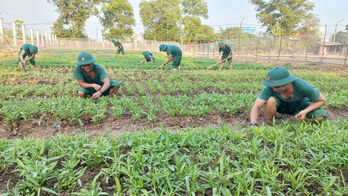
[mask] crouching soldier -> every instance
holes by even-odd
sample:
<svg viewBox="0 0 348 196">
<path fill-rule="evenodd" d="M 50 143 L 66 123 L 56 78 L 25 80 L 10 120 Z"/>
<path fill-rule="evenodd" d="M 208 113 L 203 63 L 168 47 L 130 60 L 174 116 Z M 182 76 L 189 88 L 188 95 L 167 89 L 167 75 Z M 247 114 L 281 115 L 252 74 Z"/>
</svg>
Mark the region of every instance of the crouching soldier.
<svg viewBox="0 0 348 196">
<path fill-rule="evenodd" d="M 152 56 L 154 55 L 148 51 L 144 51 L 142 54 L 144 55 L 144 59 L 140 62 L 140 64 L 144 63 L 148 63 L 155 62 L 156 59 Z"/>
<path fill-rule="evenodd" d="M 282 67 L 276 67 L 269 71 L 263 83 L 265 87 L 264 88 L 259 96 L 256 100 L 250 114 L 250 126 L 253 126 L 257 125 L 260 110 L 263 105 L 264 107 L 264 117 L 267 124 L 271 125 L 276 112 L 294 115 L 297 120 L 308 121 L 315 121 L 319 122 L 324 120 L 327 116 L 325 110 L 320 107 L 325 105 L 326 101 L 323 95 L 315 88 L 307 82 L 290 74 L 286 68 Z"/>
<path fill-rule="evenodd" d="M 18 61 L 19 65 L 19 67 L 25 69 L 26 63 L 29 61 L 31 65 L 31 69 L 34 69 L 36 64 L 35 60 L 35 56 L 38 52 L 38 47 L 34 45 L 30 44 L 24 44 L 20 49 Z M 28 55 L 28 57 L 25 61 L 25 59 Z"/>
<path fill-rule="evenodd" d="M 109 95 L 111 97 L 116 96 L 117 92 L 120 87 L 119 81 L 115 80 L 110 80 L 105 70 L 101 65 L 95 64 L 96 60 L 88 53 L 84 52 L 79 54 L 78 58 L 73 74 L 73 78 L 78 80 L 80 86 L 77 91 L 77 94 L 81 97 L 90 97 L 93 99 L 97 99 L 101 97 L 101 96 L 105 96 Z"/>
</svg>

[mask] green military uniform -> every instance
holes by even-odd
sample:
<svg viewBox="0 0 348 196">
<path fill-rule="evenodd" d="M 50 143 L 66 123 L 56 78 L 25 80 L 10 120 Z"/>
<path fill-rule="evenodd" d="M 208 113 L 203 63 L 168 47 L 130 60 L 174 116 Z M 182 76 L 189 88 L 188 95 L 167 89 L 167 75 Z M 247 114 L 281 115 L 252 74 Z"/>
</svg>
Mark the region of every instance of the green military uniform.
<svg viewBox="0 0 348 196">
<path fill-rule="evenodd" d="M 148 51 L 144 51 L 142 54 L 143 54 L 146 61 L 146 62 L 150 62 L 152 59 L 154 63 L 156 59 L 152 56 L 154 55 Z"/>
<path fill-rule="evenodd" d="M 87 83 L 92 84 L 99 84 L 97 85 L 103 86 L 104 84 L 103 80 L 107 78 L 108 77 L 106 72 L 104 68 L 98 64 L 94 64 L 95 60 L 90 54 L 86 53 L 81 53 L 78 58 L 78 62 L 74 69 L 73 76 L 73 78 L 78 80 L 82 80 Z M 81 68 L 81 65 L 85 65 L 93 63 L 94 78 L 92 78 L 88 75 L 86 71 Z M 116 87 L 114 86 L 120 87 L 120 84 L 118 80 L 110 80 L 110 86 L 106 91 L 102 93 L 102 96 L 109 95 L 109 92 L 111 88 Z M 80 87 L 77 89 L 77 93 L 79 91 L 83 91 L 86 95 L 90 95 L 91 96 L 97 91 L 93 88 L 86 88 Z"/>
<path fill-rule="evenodd" d="M 126 54 L 124 52 L 124 48 L 120 41 L 116 41 L 115 43 L 114 41 L 114 46 L 117 47 L 118 47 L 117 54 L 123 53 L 122 54 L 122 55 Z"/>
<path fill-rule="evenodd" d="M 29 59 L 32 55 L 37 53 L 38 51 L 38 50 L 37 46 L 35 46 L 31 44 L 24 44 L 20 49 L 19 56 L 22 51 L 25 51 L 25 54 L 23 55 L 23 59 L 27 57 L 27 55 Z M 35 66 L 36 65 L 35 58 L 34 58 L 29 61 L 31 65 Z M 21 60 L 20 56 L 18 59 L 18 62 L 22 61 Z"/>
<path fill-rule="evenodd" d="M 266 79 L 264 83 L 266 85 L 259 96 L 260 99 L 264 100 L 268 100 L 271 96 L 275 98 L 277 102 L 277 112 L 282 113 L 294 115 L 308 107 L 312 103 L 317 101 L 320 95 L 319 91 L 310 84 L 303 80 L 298 78 L 294 78 L 293 83 L 293 95 L 292 99 L 288 100 L 283 98 L 281 94 L 274 91 L 272 86 L 276 86 L 285 85 L 282 83 L 278 84 L 270 79 Z M 309 118 L 323 117 L 327 117 L 325 110 L 321 108 L 315 110 L 308 113 L 306 117 Z"/>
<path fill-rule="evenodd" d="M 169 45 L 161 44 L 160 49 L 160 51 L 165 51 L 163 50 L 167 49 L 166 54 L 169 55 L 167 56 L 172 55 L 173 59 L 172 68 L 176 68 L 175 69 L 179 67 L 181 63 L 182 53 L 181 49 L 178 46 L 174 45 Z"/>
<path fill-rule="evenodd" d="M 219 42 L 219 52 L 223 52 L 221 60 L 222 60 L 226 59 L 229 55 L 231 51 L 231 49 L 230 45 L 227 44 L 223 42 Z M 229 61 L 227 62 L 232 63 L 232 56 L 226 60 Z M 224 45 L 226 46 L 224 50 L 222 47 Z"/>
</svg>

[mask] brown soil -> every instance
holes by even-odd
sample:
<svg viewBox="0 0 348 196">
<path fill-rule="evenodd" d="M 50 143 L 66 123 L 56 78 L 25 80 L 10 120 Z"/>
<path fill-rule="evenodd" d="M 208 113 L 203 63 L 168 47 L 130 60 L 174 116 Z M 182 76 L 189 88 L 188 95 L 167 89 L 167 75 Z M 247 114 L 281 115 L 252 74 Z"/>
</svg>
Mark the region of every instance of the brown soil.
<svg viewBox="0 0 348 196">
<path fill-rule="evenodd" d="M 86 134 L 90 136 L 100 136 L 104 134 L 106 130 L 112 135 L 117 135 L 125 133 L 140 132 L 143 130 L 153 130 L 155 131 L 164 128 L 170 131 L 175 131 L 190 128 L 201 129 L 211 127 L 215 128 L 222 126 L 227 126 L 232 127 L 237 130 L 244 127 L 247 127 L 249 123 L 249 111 L 244 110 L 235 115 L 211 113 L 204 117 L 196 117 L 188 116 L 178 117 L 162 116 L 158 117 L 157 122 L 150 122 L 146 116 L 136 121 L 132 120 L 130 114 L 125 114 L 117 119 L 113 119 L 109 114 L 99 123 L 92 123 L 88 117 L 82 119 L 84 124 L 82 125 L 75 121 L 71 122 L 64 119 L 57 118 L 53 118 L 49 115 L 43 116 L 40 121 L 32 121 L 20 120 L 10 123 L 6 123 L 4 120 L 0 121 L 0 139 L 13 139 L 17 138 L 30 137 L 46 139 L 50 138 L 59 134 L 73 135 Z M 332 108 L 327 108 L 326 110 L 330 120 L 339 119 L 348 119 L 348 107 L 344 107 L 340 109 Z M 281 123 L 281 121 L 286 121 L 295 122 L 294 117 L 289 115 L 277 114 L 276 119 L 277 123 Z M 260 119 L 262 121 L 262 115 Z"/>
</svg>

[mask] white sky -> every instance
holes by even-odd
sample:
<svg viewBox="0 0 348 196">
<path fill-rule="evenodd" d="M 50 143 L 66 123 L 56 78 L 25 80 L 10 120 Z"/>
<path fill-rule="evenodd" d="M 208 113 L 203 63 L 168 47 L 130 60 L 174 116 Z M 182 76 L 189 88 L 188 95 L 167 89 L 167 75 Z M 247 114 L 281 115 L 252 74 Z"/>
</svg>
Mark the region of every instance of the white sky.
<svg viewBox="0 0 348 196">
<path fill-rule="evenodd" d="M 31 27 L 35 30 L 45 31 L 50 32 L 52 26 L 59 14 L 54 10 L 57 9 L 45 0 L 0 0 L 0 16 L 3 18 L 4 26 L 10 29 L 12 21 L 18 19 L 23 21 L 27 28 Z M 238 26 L 243 19 L 243 27 L 250 26 L 260 28 L 260 26 L 255 16 L 256 15 L 255 8 L 248 0 L 207 0 L 209 13 L 209 17 L 207 20 L 203 20 L 203 23 L 218 29 L 219 27 Z M 332 34 L 334 32 L 335 26 L 339 21 L 337 31 L 344 30 L 346 24 L 348 24 L 348 15 L 347 11 L 348 5 L 348 0 L 310 0 L 317 6 L 314 8 L 314 12 L 320 19 L 321 25 L 328 24 L 328 34 Z M 85 28 L 88 36 L 92 38 L 101 38 L 101 26 L 97 17 L 93 17 L 88 19 Z M 143 29 L 139 15 L 139 4 L 142 0 L 128 0 L 133 6 L 136 22 L 135 32 L 143 32 Z"/>
</svg>

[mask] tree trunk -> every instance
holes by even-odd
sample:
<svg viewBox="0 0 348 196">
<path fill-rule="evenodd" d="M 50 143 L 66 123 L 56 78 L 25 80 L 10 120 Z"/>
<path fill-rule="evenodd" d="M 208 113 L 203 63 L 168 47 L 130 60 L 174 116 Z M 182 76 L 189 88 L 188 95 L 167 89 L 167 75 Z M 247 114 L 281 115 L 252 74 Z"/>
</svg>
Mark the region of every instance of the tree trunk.
<svg viewBox="0 0 348 196">
<path fill-rule="evenodd" d="M 279 60 L 281 50 L 282 46 L 282 40 L 283 36 L 281 36 L 280 39 L 280 44 L 278 54 L 277 60 Z"/>
</svg>

